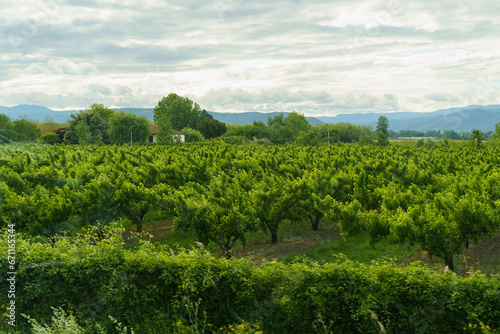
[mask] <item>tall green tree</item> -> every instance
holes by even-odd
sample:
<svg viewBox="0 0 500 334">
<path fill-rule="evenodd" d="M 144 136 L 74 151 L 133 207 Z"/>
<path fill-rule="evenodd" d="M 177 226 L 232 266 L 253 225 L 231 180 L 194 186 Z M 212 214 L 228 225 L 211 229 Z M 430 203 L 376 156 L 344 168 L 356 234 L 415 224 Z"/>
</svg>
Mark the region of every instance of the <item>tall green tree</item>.
<svg viewBox="0 0 500 334">
<path fill-rule="evenodd" d="M 283 112 L 271 118 L 270 116 L 268 119 L 267 126 L 263 132 L 263 137 L 268 139 L 274 143 L 281 144 L 293 141 L 295 137 L 294 131 L 292 127 L 287 127 L 285 123 L 285 118 Z"/>
<path fill-rule="evenodd" d="M 201 111 L 200 106 L 186 97 L 181 97 L 176 94 L 172 93 L 166 97 L 162 98 L 154 109 L 154 120 L 157 124 L 162 117 L 166 117 L 174 130 L 179 130 L 185 127 L 196 128 Z"/>
<path fill-rule="evenodd" d="M 14 138 L 15 134 L 12 123 L 11 123 L 10 119 L 7 115 L 3 114 L 0 114 L 0 143 L 11 142 Z"/>
<path fill-rule="evenodd" d="M 377 144 L 380 146 L 387 146 L 389 143 L 389 123 L 388 119 L 384 116 L 380 116 L 378 120 L 376 128 L 377 136 Z"/>
<path fill-rule="evenodd" d="M 174 93 L 171 93 L 167 96 L 162 98 L 155 107 L 154 110 L 153 120 L 156 124 L 159 121 L 160 117 L 168 113 L 167 110 L 172 104 L 176 99 L 180 98 L 180 96 Z"/>
<path fill-rule="evenodd" d="M 114 113 L 110 119 L 108 130 L 108 134 L 110 139 L 111 144 L 121 145 L 132 142 L 137 143 L 145 143 L 151 132 L 150 123 L 146 117 L 140 117 L 128 112 L 122 111 Z"/>
<path fill-rule="evenodd" d="M 78 140 L 78 144 L 85 145 L 90 145 L 92 142 L 92 135 L 90 131 L 90 129 L 86 122 L 79 122 L 81 123 L 77 124 L 75 128 L 76 136 Z"/>
<path fill-rule="evenodd" d="M 496 140 L 500 140 L 500 122 L 495 125 L 495 131 L 493 135 L 492 134 L 492 138 Z"/>
<path fill-rule="evenodd" d="M 482 146 L 482 143 L 484 139 L 484 137 L 481 131 L 477 129 L 473 129 L 471 132 L 471 134 L 469 140 L 472 144 L 474 147 L 479 148 Z"/>
<path fill-rule="evenodd" d="M 253 183 L 250 176 L 245 171 L 241 171 L 232 178 L 224 174 L 214 177 L 206 188 L 192 183 L 189 187 L 182 187 L 176 194 L 176 207 L 177 217 L 174 222 L 176 227 L 193 231 L 197 238 L 202 242 L 207 244 L 211 241 L 217 244 L 228 259 L 232 256 L 232 249 L 238 240 L 245 242 L 246 232 L 255 231 L 258 225 L 251 196 L 249 194 L 250 188 Z"/>
<path fill-rule="evenodd" d="M 281 177 L 275 174 L 270 175 L 264 175 L 261 181 L 257 183 L 252 192 L 253 202 L 255 206 L 255 216 L 259 219 L 262 229 L 270 231 L 271 237 L 271 244 L 277 244 L 278 240 L 278 233 L 279 225 L 286 219 L 298 219 L 292 214 L 295 212 L 290 209 L 299 202 L 303 193 L 304 182 L 300 179 L 294 179 L 289 175 L 286 177 Z"/>
<path fill-rule="evenodd" d="M 158 144 L 170 144 L 174 142 L 174 129 L 173 129 L 169 119 L 167 115 L 162 115 L 158 120 L 156 123 L 157 127 L 157 132 L 156 136 Z"/>
<path fill-rule="evenodd" d="M 41 130 L 36 127 L 35 123 L 30 121 L 26 119 L 20 119 L 12 122 L 12 128 L 15 133 L 14 138 L 18 141 L 35 141 L 42 134 Z"/>
<path fill-rule="evenodd" d="M 295 139 L 301 131 L 306 132 L 308 132 L 311 127 L 309 123 L 303 114 L 294 111 L 290 113 L 289 113 L 284 120 L 284 124 L 287 128 L 291 129 L 294 135 Z"/>
<path fill-rule="evenodd" d="M 227 132 L 226 124 L 212 118 L 203 118 L 198 121 L 198 123 L 197 128 L 199 132 L 201 132 L 205 138 L 209 139 L 219 137 L 225 133 Z"/>
<path fill-rule="evenodd" d="M 76 114 L 71 115 L 71 119 L 64 136 L 66 142 L 73 144 L 78 144 L 79 142 L 76 128 L 81 123 L 85 123 L 89 130 L 91 135 L 91 144 L 97 144 L 102 143 L 109 144 L 110 140 L 107 132 L 111 116 L 114 114 L 114 111 L 100 104 L 93 104 L 87 109 Z"/>
</svg>

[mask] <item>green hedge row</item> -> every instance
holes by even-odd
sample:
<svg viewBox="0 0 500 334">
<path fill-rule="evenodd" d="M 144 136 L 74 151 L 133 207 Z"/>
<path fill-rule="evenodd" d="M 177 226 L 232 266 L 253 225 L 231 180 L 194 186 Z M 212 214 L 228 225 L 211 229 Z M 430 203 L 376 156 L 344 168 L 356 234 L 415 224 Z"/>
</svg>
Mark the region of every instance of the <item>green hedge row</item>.
<svg viewBox="0 0 500 334">
<path fill-rule="evenodd" d="M 108 316 L 112 316 L 138 333 L 173 333 L 175 324 L 180 321 L 185 324 L 206 319 L 207 327 L 216 328 L 246 322 L 259 325 L 264 333 L 315 333 L 315 327 L 329 330 L 333 333 L 380 333 L 381 327 L 388 333 L 442 333 L 481 332 L 480 325 L 500 329 L 500 276 L 488 277 L 480 275 L 465 277 L 432 273 L 423 266 L 417 265 L 401 268 L 385 264 L 365 266 L 346 261 L 333 264 L 297 263 L 290 265 L 272 262 L 256 269 L 250 261 L 217 259 L 204 251 L 175 251 L 145 242 L 135 250 L 125 249 L 119 239 L 114 237 L 92 244 L 92 235 L 82 239 L 62 239 L 53 247 L 41 243 L 18 239 L 16 245 L 17 266 L 16 297 L 17 329 L 23 331 L 28 329 L 27 321 L 20 314 L 26 314 L 42 323 L 48 323 L 53 313 L 51 307 L 60 307 L 73 313 L 81 325 L 91 328 L 98 322 L 112 333 L 113 325 Z M 3 279 L 0 283 L 0 301 L 4 320 L 7 312 L 9 282 Z M 6 255 L 6 239 L 2 238 L 0 252 Z M 0 260 L 2 268 L 7 268 L 6 258 Z"/>
</svg>

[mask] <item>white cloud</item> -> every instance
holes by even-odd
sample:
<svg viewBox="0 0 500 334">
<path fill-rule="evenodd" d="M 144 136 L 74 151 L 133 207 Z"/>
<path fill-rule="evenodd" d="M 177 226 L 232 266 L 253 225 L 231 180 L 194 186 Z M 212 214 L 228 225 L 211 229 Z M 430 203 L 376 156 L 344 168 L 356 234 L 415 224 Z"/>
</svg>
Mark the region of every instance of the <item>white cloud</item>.
<svg viewBox="0 0 500 334">
<path fill-rule="evenodd" d="M 500 103 L 500 87 L 495 79 L 500 71 L 500 47 L 498 43 L 500 4 L 484 0 L 467 3 L 448 0 L 408 2 L 397 0 L 343 0 L 330 3 L 323 1 L 259 1 L 247 2 L 240 0 L 180 0 L 106 1 L 24 0 L 21 6 L 15 2 L 2 3 L 0 26 L 5 38 L 0 40 L 0 106 L 33 102 L 50 107 L 64 108 L 63 104 L 84 108 L 94 102 L 117 106 L 154 106 L 161 97 L 173 92 L 195 99 L 205 108 L 216 111 L 285 111 L 296 110 L 313 114 L 406 110 L 431 111 L 441 107 Z"/>
<path fill-rule="evenodd" d="M 63 59 L 59 60 L 48 60 L 48 67 L 53 73 L 67 75 L 79 75 L 84 76 L 99 73 L 98 69 L 93 65 L 87 62 L 81 63 L 77 63 L 72 61 L 68 59 Z"/>
</svg>

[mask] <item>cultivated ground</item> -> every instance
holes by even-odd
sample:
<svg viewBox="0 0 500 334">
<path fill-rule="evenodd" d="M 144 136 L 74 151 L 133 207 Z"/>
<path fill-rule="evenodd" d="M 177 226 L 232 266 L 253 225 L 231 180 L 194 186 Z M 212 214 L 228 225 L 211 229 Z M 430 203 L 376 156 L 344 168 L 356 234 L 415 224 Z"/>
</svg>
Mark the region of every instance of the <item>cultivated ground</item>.
<svg viewBox="0 0 500 334">
<path fill-rule="evenodd" d="M 443 271 L 444 267 L 443 261 L 438 258 L 429 258 L 426 252 L 417 247 L 399 246 L 394 244 L 389 238 L 375 245 L 370 245 L 368 234 L 363 234 L 350 239 L 344 239 L 336 228 L 326 222 L 322 222 L 319 232 L 311 232 L 306 223 L 302 226 L 280 226 L 280 237 L 277 245 L 270 245 L 270 236 L 263 232 L 257 232 L 249 236 L 245 248 L 241 243 L 236 245 L 234 252 L 235 257 L 250 259 L 258 265 L 273 260 L 288 262 L 296 261 L 304 258 L 320 262 L 334 262 L 344 258 L 367 264 L 373 261 L 388 260 L 402 266 L 418 261 L 426 264 L 438 272 Z M 460 275 L 469 275 L 479 271 L 484 274 L 500 274 L 500 234 L 492 238 L 485 238 L 477 244 L 470 244 L 469 249 L 464 249 L 463 253 L 455 258 L 456 272 Z M 193 235 L 187 232 L 173 230 L 173 223 L 169 220 L 164 219 L 145 224 L 143 235 L 138 237 L 134 227 L 127 228 L 124 234 L 125 241 L 133 247 L 141 238 L 155 242 L 184 247 L 197 247 Z M 207 248 L 216 256 L 221 256 L 221 253 L 216 245 L 210 244 Z"/>
</svg>

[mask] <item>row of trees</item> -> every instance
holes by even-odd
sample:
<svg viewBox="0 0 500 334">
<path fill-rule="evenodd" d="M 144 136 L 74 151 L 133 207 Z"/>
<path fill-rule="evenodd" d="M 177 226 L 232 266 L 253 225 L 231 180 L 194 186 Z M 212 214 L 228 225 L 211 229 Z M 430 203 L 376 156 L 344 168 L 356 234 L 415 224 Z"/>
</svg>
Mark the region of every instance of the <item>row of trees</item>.
<svg viewBox="0 0 500 334">
<path fill-rule="evenodd" d="M 369 144 L 376 143 L 381 146 L 389 145 L 389 138 L 410 137 L 431 137 L 435 139 L 468 139 L 478 145 L 486 139 L 500 140 L 500 129 L 497 123 L 495 131 L 483 132 L 475 130 L 469 133 L 457 133 L 453 131 L 432 131 L 422 132 L 411 130 L 404 130 L 397 132 L 390 130 L 388 119 L 383 116 L 379 117 L 375 131 L 370 127 L 343 123 L 310 125 L 304 115 L 296 112 L 289 113 L 286 117 L 282 114 L 268 118 L 267 124 L 256 121 L 249 125 L 227 125 L 214 119 L 212 115 L 188 98 L 172 93 L 160 100 L 154 110 L 153 123 L 157 125 L 157 142 L 165 144 L 175 141 L 174 130 L 185 132 L 187 142 L 195 142 L 222 136 L 227 143 L 241 143 L 256 142 L 262 144 L 274 144 L 295 143 L 303 145 L 318 145 L 339 142 L 346 143 L 357 142 L 361 144 Z M 49 119 L 45 122 L 37 124 L 26 118 L 11 122 L 7 116 L 0 114 L 0 142 L 19 141 L 34 141 L 42 134 L 41 129 L 47 132 L 39 140 L 50 144 L 63 142 L 73 144 L 114 144 L 121 145 L 129 142 L 144 143 L 151 132 L 150 123 L 145 117 L 140 117 L 125 111 L 116 112 L 100 104 L 93 104 L 88 108 L 71 116 L 68 126 L 61 127 Z"/>
<path fill-rule="evenodd" d="M 7 143 L 13 141 L 31 141 L 35 140 L 40 136 L 42 132 L 38 129 L 34 123 L 30 121 L 26 118 L 19 119 L 12 122 L 9 117 L 3 114 L 0 114 L 0 143 Z"/>
<path fill-rule="evenodd" d="M 437 130 L 432 130 L 423 132 L 415 130 L 402 130 L 398 132 L 389 129 L 389 136 L 394 139 L 402 137 L 413 137 L 430 138 L 437 139 L 460 140 L 467 140 L 471 138 L 471 132 L 458 132 L 451 130 L 443 130 L 445 131 Z M 500 133 L 497 129 L 496 131 L 491 130 L 489 131 L 480 131 L 481 135 L 484 139 L 493 139 L 498 138 Z"/>
<path fill-rule="evenodd" d="M 191 230 L 202 243 L 214 242 L 229 257 L 236 242 L 244 242 L 247 234 L 259 230 L 268 233 L 271 243 L 279 242 L 279 226 L 286 220 L 291 222 L 310 221 L 312 230 L 318 230 L 323 217 L 336 223 L 346 237 L 368 230 L 374 243 L 389 235 L 398 243 L 418 244 L 431 255 L 443 258 L 449 267 L 453 269 L 453 256 L 460 253 L 463 247 L 497 231 L 500 225 L 499 159 L 498 148 L 489 148 L 479 151 L 464 147 L 411 148 L 399 146 L 379 147 L 355 146 L 336 147 L 272 146 L 230 146 L 226 145 L 194 146 L 190 145 L 141 148 L 82 147 L 69 149 L 64 147 L 27 147 L 22 151 L 4 146 L 0 154 L 0 224 L 16 221 L 19 231 L 51 235 L 77 219 L 101 226 L 121 217 L 131 220 L 140 232 L 145 215 L 152 210 L 161 210 L 174 221 L 176 228 Z"/>
<path fill-rule="evenodd" d="M 6 115 L 0 114 L 0 142 L 20 141 L 25 142 L 39 140 L 47 144 L 63 143 L 89 145 L 111 144 L 122 145 L 126 143 L 145 143 L 151 132 L 151 122 L 145 117 L 141 117 L 126 111 L 115 111 L 100 104 L 94 104 L 76 114 L 72 115 L 67 125 L 53 129 L 54 121 L 48 120 L 43 123 L 37 123 L 26 118 L 11 122 Z M 214 119 L 206 110 L 202 110 L 198 105 L 186 97 L 181 97 L 173 93 L 160 100 L 154 110 L 154 122 L 158 129 L 158 143 L 170 143 L 175 140 L 174 130 L 185 132 L 186 141 L 200 141 L 221 136 L 226 132 L 226 125 Z M 41 127 L 47 133 L 42 134 Z"/>
<path fill-rule="evenodd" d="M 255 121 L 249 125 L 228 125 L 228 131 L 223 137 L 226 142 L 231 143 L 246 143 L 252 141 L 263 144 L 276 144 L 295 143 L 303 145 L 318 145 L 337 142 L 349 143 L 356 142 L 367 144 L 373 143 L 374 139 L 374 135 L 370 126 L 362 126 L 344 123 L 332 124 L 319 124 L 312 127 L 303 114 L 292 112 L 285 117 L 282 113 L 268 119 L 267 124 L 259 121 Z"/>
<path fill-rule="evenodd" d="M 140 117 L 128 112 L 122 111 L 117 112 L 98 104 L 94 104 L 84 111 L 72 116 L 63 138 L 65 142 L 73 144 L 112 144 L 121 145 L 129 142 L 144 143 L 151 133 L 151 123 L 144 117 Z M 162 143 L 170 143 L 175 141 L 174 130 L 185 132 L 187 142 L 198 141 L 218 137 L 226 131 L 225 124 L 217 121 L 205 110 L 201 110 L 198 104 L 185 97 L 181 97 L 173 93 L 160 100 L 154 110 L 154 122 L 157 126 L 157 142 Z"/>
</svg>

